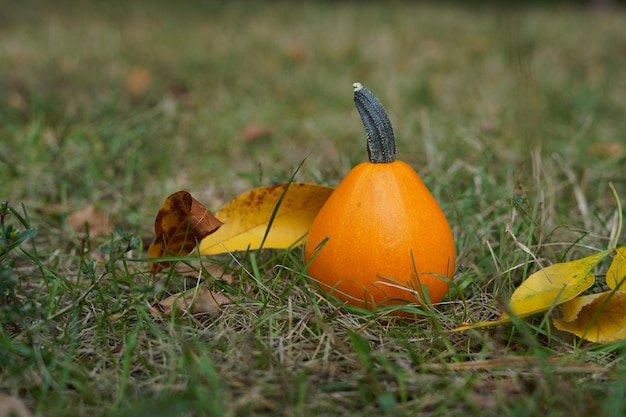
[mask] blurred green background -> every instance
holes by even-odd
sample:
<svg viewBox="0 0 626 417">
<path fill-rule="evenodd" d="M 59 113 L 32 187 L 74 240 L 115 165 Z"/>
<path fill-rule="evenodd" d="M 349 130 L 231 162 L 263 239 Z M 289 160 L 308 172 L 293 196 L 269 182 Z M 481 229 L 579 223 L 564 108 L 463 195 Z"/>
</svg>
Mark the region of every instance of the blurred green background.
<svg viewBox="0 0 626 417">
<path fill-rule="evenodd" d="M 492 174 L 505 178 L 529 160 L 530 150 L 540 145 L 545 154 L 557 152 L 578 169 L 613 163 L 611 146 L 620 145 L 626 135 L 624 66 L 626 51 L 624 16 L 620 9 L 596 10 L 579 1 L 574 8 L 561 1 L 545 7 L 500 6 L 493 3 L 311 2 L 292 4 L 285 2 L 60 2 L 5 3 L 0 19 L 1 171 L 5 198 L 33 203 L 58 202 L 61 198 L 116 201 L 123 196 L 140 195 L 153 205 L 169 191 L 186 187 L 219 202 L 252 185 L 284 180 L 307 157 L 299 179 L 333 182 L 365 157 L 362 128 L 352 104 L 351 84 L 358 80 L 377 94 L 389 112 L 397 132 L 400 156 L 426 176 L 445 167 L 483 165 L 486 158 L 497 168 Z M 452 177 L 454 189 L 466 186 L 462 177 Z"/>
</svg>

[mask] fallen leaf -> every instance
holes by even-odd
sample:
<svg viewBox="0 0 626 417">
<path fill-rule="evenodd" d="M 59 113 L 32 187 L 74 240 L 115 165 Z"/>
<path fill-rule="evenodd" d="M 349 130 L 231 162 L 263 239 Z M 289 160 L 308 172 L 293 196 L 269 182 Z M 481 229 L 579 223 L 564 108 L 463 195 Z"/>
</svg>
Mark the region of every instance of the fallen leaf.
<svg viewBox="0 0 626 417">
<path fill-rule="evenodd" d="M 480 359 L 460 362 L 440 363 L 422 363 L 418 365 L 419 369 L 431 372 L 447 372 L 452 371 L 456 372 L 493 370 L 498 369 L 517 369 L 532 368 L 541 365 L 550 364 L 552 372 L 567 374 L 576 373 L 596 373 L 605 374 L 611 372 L 611 369 L 605 366 L 587 363 L 582 363 L 570 362 L 560 358 L 541 358 L 526 356 L 504 356 L 487 359 Z"/>
<path fill-rule="evenodd" d="M 298 42 L 291 45 L 288 50 L 287 55 L 291 61 L 301 66 L 307 64 L 309 61 L 309 54 L 307 48 L 302 42 Z"/>
<path fill-rule="evenodd" d="M 290 183 L 269 187 L 257 188 L 243 193 L 228 203 L 220 210 L 215 215 L 225 223 L 218 231 L 205 238 L 200 242 L 199 253 L 203 255 L 209 255 L 242 250 L 255 250 L 262 247 L 269 248 L 287 248 L 301 244 L 314 218 L 333 190 L 329 187 L 311 184 Z M 266 235 L 271 221 L 271 228 Z"/>
<path fill-rule="evenodd" d="M 590 147 L 590 152 L 598 156 L 608 158 L 612 157 L 616 158 L 620 158 L 626 155 L 626 147 L 624 144 L 617 141 L 608 141 L 604 142 L 594 142 Z"/>
<path fill-rule="evenodd" d="M 245 141 L 249 141 L 249 142 L 261 139 L 266 139 L 271 137 L 274 131 L 270 128 L 264 127 L 254 123 L 251 123 L 244 128 L 240 134 L 240 137 Z"/>
<path fill-rule="evenodd" d="M 167 89 L 168 94 L 174 97 L 179 98 L 185 96 L 190 93 L 189 87 L 185 84 L 181 82 L 177 82 L 169 85 Z"/>
<path fill-rule="evenodd" d="M 203 265 L 199 265 L 200 261 L 196 262 L 190 262 L 180 263 L 175 266 L 175 271 L 182 276 L 184 276 L 196 279 L 200 277 L 200 269 L 202 268 L 213 278 L 227 283 L 232 284 L 236 278 L 236 275 L 225 272 L 224 268 L 220 265 L 215 264 Z"/>
<path fill-rule="evenodd" d="M 60 216 L 65 215 L 73 211 L 73 207 L 71 203 L 55 203 L 51 204 L 36 208 L 36 212 L 40 214 L 54 216 Z"/>
<path fill-rule="evenodd" d="M 89 233 L 91 237 L 107 235 L 111 232 L 114 224 L 106 213 L 98 211 L 92 203 L 82 209 L 73 212 L 68 216 L 68 220 L 72 228 L 79 233 Z"/>
<path fill-rule="evenodd" d="M 605 251 L 578 260 L 556 264 L 543 268 L 529 276 L 514 292 L 509 303 L 509 309 L 512 314 L 520 318 L 527 317 L 534 314 L 546 311 L 555 306 L 571 300 L 592 286 L 595 280 L 594 267 L 611 252 Z M 503 313 L 500 319 L 492 321 L 481 322 L 472 324 L 464 323 L 454 330 L 459 331 L 482 327 L 493 326 L 507 323 L 511 321 L 509 314 Z"/>
<path fill-rule="evenodd" d="M 626 339 L 626 292 L 618 291 L 607 291 L 601 293 L 588 295 L 575 298 L 562 306 L 563 317 L 559 319 L 554 319 L 553 322 L 556 328 L 572 333 L 586 340 L 597 343 L 606 343 L 619 340 Z"/>
<path fill-rule="evenodd" d="M 151 72 L 148 69 L 141 67 L 132 67 L 126 75 L 126 88 L 129 93 L 134 96 L 138 96 L 144 94 L 151 82 L 152 78 Z"/>
<path fill-rule="evenodd" d="M 166 198 L 155 220 L 155 240 L 148 249 L 148 257 L 153 258 L 158 258 L 168 255 L 186 255 L 194 249 L 199 241 L 219 229 L 222 224 L 207 208 L 185 191 L 179 191 Z M 172 262 L 166 261 L 152 263 L 151 268 L 154 275 L 162 268 L 169 266 Z"/>
<path fill-rule="evenodd" d="M 503 314 L 503 317 L 497 320 L 489 321 L 483 321 L 474 323 L 470 323 L 464 322 L 452 330 L 454 332 L 486 327 L 490 327 L 509 323 L 511 320 L 509 316 Z"/>
<path fill-rule="evenodd" d="M 4 394 L 0 394 L 0 417 L 29 417 L 33 415 L 31 413 L 22 401 L 18 398 L 10 396 Z"/>
<path fill-rule="evenodd" d="M 616 249 L 614 258 L 607 272 L 606 277 L 606 282 L 610 289 L 615 290 L 620 290 L 624 284 L 626 280 L 626 247 L 621 247 Z"/>
<path fill-rule="evenodd" d="M 544 268 L 534 273 L 525 280 L 512 294 L 509 306 L 511 313 L 518 317 L 526 317 L 537 313 L 546 311 L 556 305 L 561 304 L 572 299 L 592 286 L 595 281 L 594 269 L 599 262 L 611 252 L 605 251 L 584 258 L 568 262 L 555 264 Z"/>
<path fill-rule="evenodd" d="M 176 294 L 170 296 L 152 306 L 152 314 L 156 316 L 165 316 L 207 313 L 211 316 L 216 316 L 219 312 L 219 306 L 232 302 L 229 298 L 220 293 L 216 293 L 203 286 L 199 286 L 183 292 Z"/>
<path fill-rule="evenodd" d="M 13 91 L 7 97 L 7 104 L 16 110 L 22 110 L 26 108 L 28 104 L 27 100 L 24 95 L 19 92 Z"/>
</svg>

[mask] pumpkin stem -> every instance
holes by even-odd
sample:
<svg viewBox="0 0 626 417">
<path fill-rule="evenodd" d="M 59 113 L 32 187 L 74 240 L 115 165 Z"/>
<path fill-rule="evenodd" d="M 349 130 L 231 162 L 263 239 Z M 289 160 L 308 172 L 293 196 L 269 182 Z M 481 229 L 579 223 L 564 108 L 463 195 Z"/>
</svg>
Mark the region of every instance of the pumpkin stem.
<svg viewBox="0 0 626 417">
<path fill-rule="evenodd" d="M 387 114 L 380 102 L 371 91 L 364 87 L 359 83 L 354 83 L 354 101 L 363 123 L 367 136 L 367 148 L 370 162 L 375 163 L 390 163 L 396 161 L 396 147 L 394 134 L 392 126 Z"/>
</svg>

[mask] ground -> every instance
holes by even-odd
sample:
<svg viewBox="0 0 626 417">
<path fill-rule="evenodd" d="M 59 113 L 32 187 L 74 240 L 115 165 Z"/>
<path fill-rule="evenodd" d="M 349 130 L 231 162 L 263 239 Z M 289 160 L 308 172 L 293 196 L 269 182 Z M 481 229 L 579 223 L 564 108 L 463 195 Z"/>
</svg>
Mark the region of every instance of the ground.
<svg viewBox="0 0 626 417">
<path fill-rule="evenodd" d="M 0 192 L 2 229 L 0 239 L 0 393 L 20 401 L 37 416 L 134 415 L 334 415 L 447 416 L 622 415 L 626 412 L 625 343 L 593 344 L 556 330 L 544 315 L 489 329 L 451 332 L 460 322 L 496 319 L 515 287 L 541 265 L 575 259 L 605 249 L 617 227 L 616 205 L 609 182 L 626 205 L 625 159 L 626 13 L 617 6 L 602 11 L 574 5 L 507 7 L 364 2 L 306 3 L 130 2 L 26 2 L 3 6 L 0 15 Z M 145 250 L 153 238 L 154 219 L 165 196 L 184 188 L 214 211 L 246 189 L 286 182 L 302 163 L 295 180 L 335 186 L 351 167 L 367 158 L 364 131 L 352 101 L 352 83 L 358 81 L 374 92 L 386 107 L 397 135 L 398 157 L 414 166 L 441 205 L 454 232 L 458 266 L 444 303 L 409 320 L 350 309 L 315 292 L 306 279 L 301 248 L 209 257 L 191 278 L 175 270 L 152 277 Z M 163 296 L 201 283 L 234 299 L 217 313 L 168 318 L 155 317 L 150 307 Z M 91 204 L 111 218 L 116 228 L 104 235 L 76 232 L 68 223 L 68 215 Z M 605 290 L 603 280 L 608 264 L 597 267 L 598 282 L 589 292 Z"/>
</svg>

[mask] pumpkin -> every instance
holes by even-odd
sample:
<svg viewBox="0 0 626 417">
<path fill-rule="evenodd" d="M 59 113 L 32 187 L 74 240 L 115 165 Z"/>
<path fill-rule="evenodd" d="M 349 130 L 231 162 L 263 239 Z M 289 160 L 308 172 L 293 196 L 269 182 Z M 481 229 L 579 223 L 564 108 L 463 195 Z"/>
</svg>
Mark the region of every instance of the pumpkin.
<svg viewBox="0 0 626 417">
<path fill-rule="evenodd" d="M 455 268 L 455 247 L 452 233 L 446 217 L 437 202 L 414 169 L 410 165 L 396 159 L 396 145 L 392 126 L 384 109 L 376 97 L 359 83 L 355 83 L 354 100 L 366 130 L 369 161 L 358 164 L 343 179 L 320 210 L 310 227 L 304 251 L 307 272 L 319 288 L 355 306 L 372 309 L 382 306 L 411 303 L 440 302 L 446 293 Z"/>
</svg>

